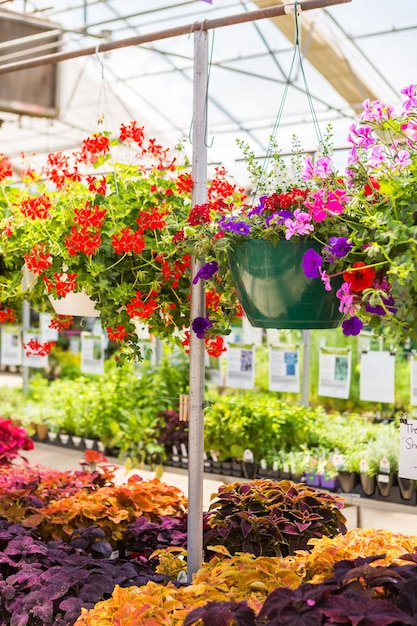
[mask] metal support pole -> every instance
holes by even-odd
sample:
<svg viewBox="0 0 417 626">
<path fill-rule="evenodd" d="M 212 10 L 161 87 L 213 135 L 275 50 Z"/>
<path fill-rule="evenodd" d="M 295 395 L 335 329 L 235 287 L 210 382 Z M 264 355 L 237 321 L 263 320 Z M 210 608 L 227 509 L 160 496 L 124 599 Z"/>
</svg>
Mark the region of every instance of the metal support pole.
<svg viewBox="0 0 417 626">
<path fill-rule="evenodd" d="M 30 328 L 30 304 L 25 299 L 22 304 L 22 325 L 23 333 Z M 29 379 L 29 367 L 25 365 L 22 368 L 23 393 L 27 393 L 28 389 Z"/>
<path fill-rule="evenodd" d="M 190 412 L 188 450 L 188 539 L 187 543 L 188 561 L 187 579 L 191 582 L 193 574 L 202 567 L 203 555 L 203 490 L 204 468 L 204 397 L 205 375 L 204 365 L 205 351 L 205 342 L 190 330 L 190 371 L 189 408 Z M 207 153 L 206 140 L 208 64 L 208 32 L 202 29 L 194 33 L 194 95 L 193 118 L 193 156 L 192 161 L 193 183 L 192 205 L 206 203 L 207 194 Z M 191 284 L 190 324 L 196 317 L 205 317 L 205 293 L 203 281 L 198 281 L 197 285 Z M 201 260 L 192 258 L 192 279 L 203 264 Z"/>
<path fill-rule="evenodd" d="M 302 333 L 303 357 L 302 377 L 301 396 L 301 401 L 302 405 L 307 407 L 309 406 L 310 390 L 310 375 L 311 341 L 311 330 L 303 330 Z"/>
</svg>

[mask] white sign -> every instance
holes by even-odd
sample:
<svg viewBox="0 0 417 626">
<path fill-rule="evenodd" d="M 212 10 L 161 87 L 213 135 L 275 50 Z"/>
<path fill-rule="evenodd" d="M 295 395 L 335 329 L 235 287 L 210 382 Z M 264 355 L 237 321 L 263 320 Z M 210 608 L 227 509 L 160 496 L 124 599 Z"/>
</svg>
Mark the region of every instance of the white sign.
<svg viewBox="0 0 417 626">
<path fill-rule="evenodd" d="M 417 479 L 417 420 L 412 420 L 405 418 L 400 418 L 400 440 L 399 463 L 398 475 L 403 478 Z"/>
<path fill-rule="evenodd" d="M 296 393 L 300 392 L 299 355 L 299 351 L 297 348 L 288 346 L 270 346 L 269 351 L 269 391 L 276 391 Z"/>
<path fill-rule="evenodd" d="M 360 400 L 365 401 L 371 401 L 389 403 L 394 403 L 395 398 L 394 387 L 395 363 L 395 355 L 387 351 L 371 351 L 362 354 L 361 359 L 360 384 Z"/>
<path fill-rule="evenodd" d="M 255 355 L 253 346 L 247 345 L 243 345 L 229 344 L 228 348 L 227 357 L 226 382 L 226 386 L 239 388 L 250 389 L 254 389 Z"/>
<path fill-rule="evenodd" d="M 0 360 L 3 365 L 9 365 L 18 366 L 22 364 L 22 352 L 21 331 L 21 327 L 6 325 L 1 326 L 1 355 Z"/>
<path fill-rule="evenodd" d="M 212 385 L 219 386 L 223 386 L 223 374 L 222 365 L 223 357 L 216 357 L 210 356 L 206 353 L 205 357 L 206 361 L 205 360 L 206 374 L 209 381 Z"/>
<path fill-rule="evenodd" d="M 59 337 L 59 333 L 57 329 L 50 328 L 49 326 L 53 317 L 47 313 L 41 313 L 39 316 L 39 325 L 42 332 L 42 336 L 49 341 L 57 342 Z"/>
<path fill-rule="evenodd" d="M 81 372 L 92 374 L 104 374 L 104 339 L 103 335 L 85 332 L 81 332 Z"/>
<path fill-rule="evenodd" d="M 339 398 L 348 399 L 350 394 L 351 370 L 351 354 L 350 349 L 344 348 L 324 348 L 320 348 L 319 359 L 319 376 L 318 395 Z"/>
<path fill-rule="evenodd" d="M 262 328 L 253 327 L 244 315 L 242 318 L 242 324 L 243 338 L 242 342 L 245 344 L 250 344 L 258 347 L 262 345 Z"/>
<path fill-rule="evenodd" d="M 43 335 L 41 330 L 34 329 L 30 329 L 23 332 L 23 344 L 27 346 L 23 351 L 23 366 L 26 367 L 38 368 L 39 369 L 43 368 L 47 369 L 49 365 L 49 359 L 47 354 L 43 355 L 39 354 L 42 350 L 42 346 L 47 340 Z"/>
</svg>

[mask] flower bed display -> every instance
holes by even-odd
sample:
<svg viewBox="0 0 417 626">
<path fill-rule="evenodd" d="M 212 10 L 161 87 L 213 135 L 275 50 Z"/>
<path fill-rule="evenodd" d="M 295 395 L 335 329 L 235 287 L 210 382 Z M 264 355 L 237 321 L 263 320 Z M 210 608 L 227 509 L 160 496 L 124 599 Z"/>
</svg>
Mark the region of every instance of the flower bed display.
<svg viewBox="0 0 417 626">
<path fill-rule="evenodd" d="M 230 625 L 230 619 L 243 619 L 256 626 L 291 613 L 298 624 L 309 624 L 320 617 L 334 615 L 336 598 L 341 599 L 340 610 L 345 622 L 352 618 L 355 604 L 358 616 L 373 616 L 370 625 L 410 623 L 410 608 L 404 600 L 405 589 L 417 580 L 417 537 L 372 530 L 345 531 L 341 497 L 287 481 L 279 482 L 266 479 L 226 485 L 213 496 L 211 510 L 205 513 L 202 521 L 205 540 L 205 562 L 190 584 L 178 582 L 178 575 L 187 569 L 186 552 L 187 528 L 186 499 L 180 491 L 158 480 L 144 481 L 137 477 L 122 485 L 114 485 L 114 468 L 99 452 L 87 450 L 83 470 L 62 472 L 24 463 L 3 465 L 0 470 L 0 623 L 20 626 L 128 626 L 190 625 L 201 619 L 206 624 Z M 382 610 L 388 621 L 379 621 Z M 401 556 L 408 554 L 408 564 Z"/>
</svg>

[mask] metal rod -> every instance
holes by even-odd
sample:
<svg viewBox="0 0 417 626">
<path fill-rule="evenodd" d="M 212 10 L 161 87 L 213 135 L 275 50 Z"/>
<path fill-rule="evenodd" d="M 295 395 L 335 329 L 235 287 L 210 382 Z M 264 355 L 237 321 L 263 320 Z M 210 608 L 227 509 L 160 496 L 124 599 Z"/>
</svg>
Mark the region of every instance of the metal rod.
<svg viewBox="0 0 417 626">
<path fill-rule="evenodd" d="M 302 375 L 301 396 L 301 404 L 306 407 L 310 406 L 309 405 L 310 399 L 310 371 L 311 349 L 311 330 L 303 330 L 302 333 L 303 355 Z"/>
<path fill-rule="evenodd" d="M 27 300 L 23 300 L 22 307 L 22 325 L 23 333 L 28 330 L 29 330 L 30 326 L 30 305 Z M 23 393 L 27 394 L 29 383 L 29 368 L 27 365 L 23 365 L 22 368 Z"/>
<path fill-rule="evenodd" d="M 133 46 L 192 33 L 197 31 L 214 29 L 227 26 L 285 15 L 290 5 L 286 4 L 257 10 L 242 14 L 238 14 L 210 20 L 203 21 L 141 35 L 126 38 L 121 40 L 101 43 L 97 46 L 90 47 L 38 57 L 34 59 L 7 64 L 0 67 L 0 75 L 8 73 L 55 63 L 84 56 L 89 56 L 102 52 Z M 306 0 L 297 4 L 298 10 L 306 11 L 351 2 L 351 0 Z"/>
<path fill-rule="evenodd" d="M 57 37 L 62 34 L 60 29 L 51 30 L 35 34 L 28 36 L 21 37 L 6 41 L 0 43 L 0 50 L 8 48 L 13 47 L 19 46 L 28 43 L 36 42 L 40 40 L 45 39 L 52 37 Z"/>
<path fill-rule="evenodd" d="M 204 405 L 205 370 L 205 342 L 190 329 L 189 429 L 188 450 L 188 491 L 187 578 L 190 583 L 193 575 L 202 566 L 203 556 L 203 495 L 204 473 Z M 192 159 L 193 187 L 192 205 L 205 204 L 207 197 L 207 150 L 206 139 L 207 117 L 208 61 L 208 32 L 202 29 L 194 32 L 193 129 L 193 155 Z M 197 317 L 204 317 L 206 313 L 204 281 L 198 281 L 195 285 L 191 282 L 190 324 Z M 203 264 L 203 260 L 192 258 L 192 279 Z"/>
</svg>

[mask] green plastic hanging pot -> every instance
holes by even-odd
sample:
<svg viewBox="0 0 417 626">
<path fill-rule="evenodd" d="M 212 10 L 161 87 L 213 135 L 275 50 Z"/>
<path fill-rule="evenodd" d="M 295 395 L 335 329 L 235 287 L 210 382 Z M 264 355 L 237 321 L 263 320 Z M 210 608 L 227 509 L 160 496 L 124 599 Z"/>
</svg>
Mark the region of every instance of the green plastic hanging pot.
<svg viewBox="0 0 417 626">
<path fill-rule="evenodd" d="M 336 295 L 336 291 L 342 283 L 342 278 L 332 281 L 333 291 L 326 291 L 321 279 L 309 279 L 305 276 L 302 266 L 302 259 L 305 252 L 312 247 L 320 254 L 322 246 L 317 241 L 301 241 L 293 242 L 281 239 L 276 245 L 264 240 L 247 240 L 235 246 L 229 255 L 229 264 L 236 291 L 244 312 L 252 326 L 263 328 L 290 329 L 325 329 L 339 327 L 344 315 L 338 311 L 340 302 Z"/>
</svg>

